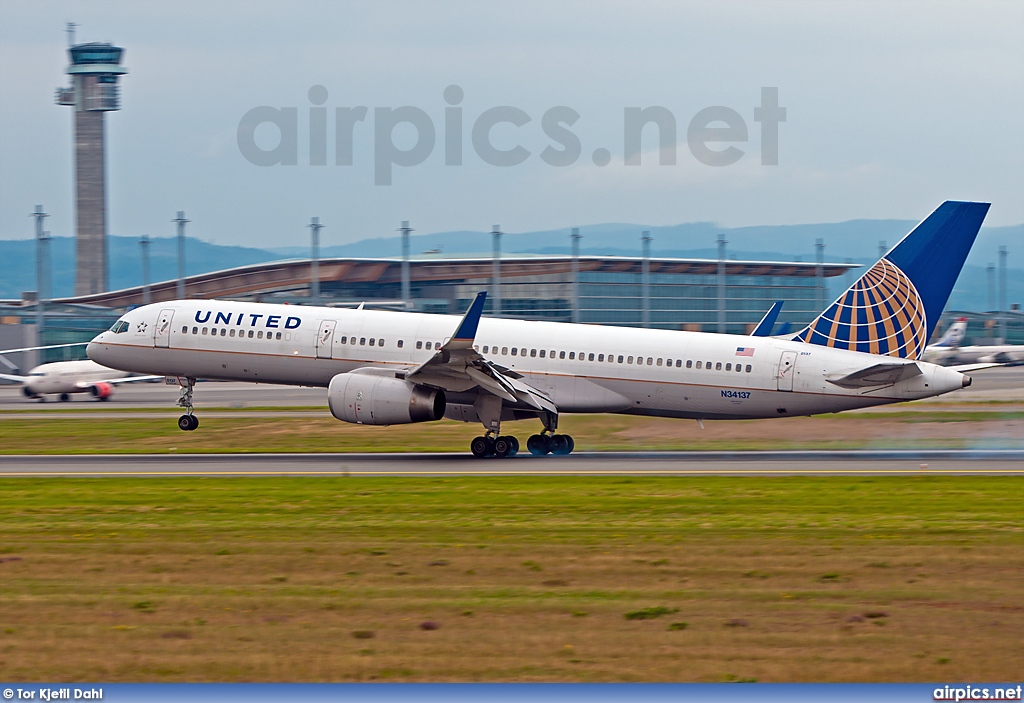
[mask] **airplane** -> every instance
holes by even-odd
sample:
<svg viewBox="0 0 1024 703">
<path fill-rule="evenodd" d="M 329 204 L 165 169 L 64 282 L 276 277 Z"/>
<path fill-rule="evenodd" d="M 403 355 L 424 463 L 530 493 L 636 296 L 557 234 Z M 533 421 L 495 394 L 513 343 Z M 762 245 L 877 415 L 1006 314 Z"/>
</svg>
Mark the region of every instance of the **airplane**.
<svg viewBox="0 0 1024 703">
<path fill-rule="evenodd" d="M 148 376 L 140 377 L 131 373 L 104 367 L 89 359 L 82 360 L 46 363 L 30 369 L 27 375 L 9 374 L 0 374 L 0 379 L 20 383 L 24 394 L 27 398 L 45 401 L 46 394 L 58 394 L 61 401 L 69 401 L 72 393 L 89 393 L 99 401 L 106 401 L 111 397 L 115 385 L 123 383 L 164 378 L 160 376 Z M 0 350 L 0 355 L 53 348 L 86 345 L 79 343 L 4 350 Z"/>
<path fill-rule="evenodd" d="M 966 317 L 960 317 L 948 328 L 939 341 L 926 347 L 923 359 L 932 363 L 941 363 L 944 359 L 953 357 L 965 338 L 968 321 Z"/>
<path fill-rule="evenodd" d="M 87 355 L 99 363 L 121 370 L 178 377 L 180 387 L 178 427 L 189 432 L 199 427 L 192 400 L 196 378 L 325 387 L 330 413 L 343 422 L 372 425 L 390 425 L 440 420 L 444 417 L 483 425 L 484 434 L 471 440 L 473 456 L 509 457 L 519 453 L 518 438 L 501 434 L 501 422 L 537 418 L 543 429 L 526 441 L 531 455 L 568 454 L 575 448 L 572 437 L 557 431 L 563 413 L 611 413 L 706 420 L 804 416 L 927 398 L 970 386 L 972 366 L 953 368 L 926 363 L 920 359 L 989 208 L 988 203 L 946 201 L 935 210 L 807 326 L 790 339 L 481 317 L 487 293 L 479 292 L 462 317 L 393 311 L 304 307 L 211 300 L 180 300 L 135 308 L 87 345 Z"/>
<path fill-rule="evenodd" d="M 929 362 L 946 365 L 972 363 L 987 363 L 998 365 L 1024 363 L 1024 345 L 972 345 L 962 346 L 965 336 L 968 318 L 958 318 L 939 342 L 926 348 L 924 359 Z"/>
</svg>

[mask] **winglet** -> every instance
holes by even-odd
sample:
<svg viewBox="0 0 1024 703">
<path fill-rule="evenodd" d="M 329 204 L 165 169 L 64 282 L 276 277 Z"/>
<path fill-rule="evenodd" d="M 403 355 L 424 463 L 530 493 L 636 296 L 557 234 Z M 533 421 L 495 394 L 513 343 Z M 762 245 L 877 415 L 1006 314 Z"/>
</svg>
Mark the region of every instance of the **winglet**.
<svg viewBox="0 0 1024 703">
<path fill-rule="evenodd" d="M 760 337 L 766 337 L 771 336 L 771 333 L 783 305 L 784 301 L 776 301 L 766 313 L 751 334 L 751 336 Z"/>
<path fill-rule="evenodd" d="M 483 310 L 487 292 L 481 291 L 477 295 L 464 316 L 459 326 L 452 337 L 442 346 L 443 350 L 464 349 L 471 348 L 473 344 Z"/>
</svg>

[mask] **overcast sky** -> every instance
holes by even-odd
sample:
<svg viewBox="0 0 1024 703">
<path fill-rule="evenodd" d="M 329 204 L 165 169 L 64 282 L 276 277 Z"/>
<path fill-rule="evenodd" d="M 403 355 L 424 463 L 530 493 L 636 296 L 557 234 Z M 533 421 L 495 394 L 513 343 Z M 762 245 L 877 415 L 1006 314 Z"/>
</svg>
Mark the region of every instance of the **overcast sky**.
<svg viewBox="0 0 1024 703">
<path fill-rule="evenodd" d="M 391 234 L 407 218 L 420 233 L 460 229 L 520 231 L 612 222 L 663 224 L 710 220 L 727 226 L 821 222 L 865 218 L 921 219 L 945 199 L 991 200 L 990 226 L 1024 223 L 1024 1 L 977 2 L 508 2 L 116 2 L 5 0 L 0 5 L 0 238 L 31 237 L 30 210 L 41 202 L 52 215 L 46 226 L 56 235 L 74 234 L 72 109 L 53 104 L 54 88 L 67 84 L 64 22 L 78 22 L 78 41 L 111 41 L 126 48 L 121 111 L 107 114 L 108 229 L 111 234 L 170 236 L 175 210 L 186 210 L 191 234 L 218 243 L 270 247 L 305 243 L 309 216 L 320 216 L 326 245 Z M 416 106 L 431 119 L 437 142 L 419 166 L 394 166 L 391 185 L 376 185 L 375 119 L 400 106 Z M 257 166 L 244 156 L 238 145 L 239 123 L 257 106 L 297 108 L 297 165 Z M 730 166 L 708 166 L 687 146 L 687 128 L 701 109 L 721 105 L 739 113 L 748 141 L 708 144 L 709 149 L 739 148 L 743 154 Z M 652 105 L 670 110 L 676 122 L 676 164 L 660 166 L 657 127 L 644 129 L 640 165 L 624 165 L 624 109 Z M 499 106 L 517 107 L 531 119 L 524 124 L 497 123 L 489 133 L 493 148 L 529 151 L 523 163 L 504 167 L 487 164 L 472 146 L 472 127 L 486 110 Z M 557 105 L 572 108 L 580 118 L 568 129 L 580 142 L 581 154 L 571 165 L 552 166 L 540 157 L 545 148 L 563 149 L 541 125 L 544 113 Z M 775 87 L 787 119 L 778 125 L 778 165 L 762 165 L 762 123 L 754 120 L 763 87 Z M 445 90 L 451 84 L 462 88 L 462 165 L 446 165 Z M 310 165 L 310 87 L 326 88 L 327 166 Z M 367 118 L 353 127 L 353 165 L 335 164 L 335 108 L 367 106 Z M 400 123 L 384 142 L 405 150 L 417 143 L 417 130 Z M 279 139 L 276 126 L 260 124 L 252 136 L 258 148 L 271 151 Z M 611 152 L 608 165 L 595 165 L 594 150 Z"/>
</svg>

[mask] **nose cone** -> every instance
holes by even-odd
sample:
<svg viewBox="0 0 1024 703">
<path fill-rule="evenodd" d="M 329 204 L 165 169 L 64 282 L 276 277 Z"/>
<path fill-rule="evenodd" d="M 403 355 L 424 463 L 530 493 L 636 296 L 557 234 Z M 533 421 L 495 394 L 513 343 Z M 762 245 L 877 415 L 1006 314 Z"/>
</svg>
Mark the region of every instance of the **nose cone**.
<svg viewBox="0 0 1024 703">
<path fill-rule="evenodd" d="M 107 347 L 103 344 L 103 340 L 106 333 L 102 333 L 89 342 L 86 347 L 86 353 L 89 359 L 102 365 L 104 364 L 103 357 Z"/>
</svg>

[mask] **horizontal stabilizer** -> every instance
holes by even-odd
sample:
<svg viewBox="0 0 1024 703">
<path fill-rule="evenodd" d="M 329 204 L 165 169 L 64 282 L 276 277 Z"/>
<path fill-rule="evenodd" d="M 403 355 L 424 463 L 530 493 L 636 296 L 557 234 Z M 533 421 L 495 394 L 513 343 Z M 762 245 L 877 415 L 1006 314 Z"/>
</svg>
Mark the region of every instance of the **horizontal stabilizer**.
<svg viewBox="0 0 1024 703">
<path fill-rule="evenodd" d="M 879 386 L 888 386 L 922 373 L 917 363 L 879 363 L 837 378 L 826 378 L 830 383 L 845 388 L 863 388 Z"/>
</svg>

